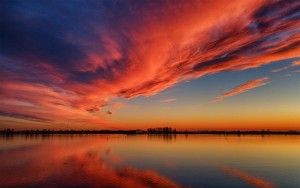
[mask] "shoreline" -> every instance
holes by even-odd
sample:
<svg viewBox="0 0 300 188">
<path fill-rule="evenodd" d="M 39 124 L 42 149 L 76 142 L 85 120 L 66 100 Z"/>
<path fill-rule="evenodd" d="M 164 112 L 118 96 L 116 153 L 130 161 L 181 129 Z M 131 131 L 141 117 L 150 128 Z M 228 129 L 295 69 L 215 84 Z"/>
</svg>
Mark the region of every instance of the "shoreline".
<svg viewBox="0 0 300 188">
<path fill-rule="evenodd" d="M 176 134 L 181 135 L 179 134 L 200 135 L 300 135 L 300 131 L 293 130 L 285 131 L 273 131 L 269 130 L 253 131 L 243 131 L 239 130 L 229 131 L 211 131 L 207 130 L 195 131 L 168 131 L 170 132 L 156 131 L 134 130 L 22 130 L 16 131 L 12 129 L 9 129 L 5 130 L 0 130 L 0 135 L 60 135 L 64 134 L 65 135 L 69 134 L 74 135 L 97 134 L 114 134 L 137 135 L 172 135 Z"/>
</svg>

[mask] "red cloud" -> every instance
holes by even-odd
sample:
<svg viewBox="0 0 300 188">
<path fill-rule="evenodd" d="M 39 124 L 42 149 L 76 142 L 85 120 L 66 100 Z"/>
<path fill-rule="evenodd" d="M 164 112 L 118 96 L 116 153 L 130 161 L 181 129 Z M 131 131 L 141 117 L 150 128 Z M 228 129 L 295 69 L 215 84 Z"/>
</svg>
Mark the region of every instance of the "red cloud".
<svg viewBox="0 0 300 188">
<path fill-rule="evenodd" d="M 118 11 L 105 6 L 103 11 L 110 25 L 103 25 L 92 16 L 88 22 L 77 20 L 83 26 L 92 27 L 81 32 L 94 32 L 88 37 L 76 36 L 74 29 L 56 33 L 63 33 L 62 38 L 69 43 L 58 50 L 53 54 L 49 52 L 49 41 L 37 47 L 33 45 L 24 46 L 20 49 L 7 54 L 9 61 L 1 71 L 0 101 L 0 113 L 5 114 L 11 114 L 16 116 L 44 118 L 51 120 L 62 120 L 69 118 L 79 117 L 84 121 L 89 119 L 97 123 L 102 122 L 103 117 L 99 117 L 92 112 L 97 112 L 114 98 L 119 97 L 129 98 L 153 95 L 182 81 L 189 80 L 224 71 L 238 71 L 261 66 L 275 61 L 297 57 L 300 53 L 299 44 L 299 30 L 300 24 L 295 7 L 300 5 L 300 1 L 292 1 L 236 0 L 228 1 L 180 1 L 173 3 L 166 1 L 161 2 L 137 3 L 122 1 L 125 5 L 121 7 L 126 10 Z M 35 105 L 29 108 L 20 107 L 20 101 Z M 3 105 L 7 99 L 18 101 L 9 105 Z M 14 56 L 10 54 L 17 53 L 25 48 L 24 52 Z M 48 33 L 37 36 L 46 36 L 51 35 Z M 27 40 L 33 35 L 23 37 Z M 49 39 L 61 39 L 56 36 Z M 19 34 L 16 39 L 23 38 Z M 10 68 L 10 64 L 17 65 Z M 32 26 L 25 23 L 26 27 Z M 35 19 L 43 19 L 42 16 Z"/>
<path fill-rule="evenodd" d="M 225 98 L 234 96 L 248 91 L 255 88 L 265 85 L 270 82 L 270 79 L 266 77 L 262 77 L 264 78 L 260 78 L 248 81 L 238 86 L 237 86 L 230 90 L 226 92 L 221 95 L 216 97 L 214 100 L 214 102 L 219 102 L 225 99 Z"/>
<path fill-rule="evenodd" d="M 0 109 L 0 115 L 4 115 L 13 117 L 18 118 L 31 120 L 49 123 L 54 124 L 56 123 L 60 124 L 65 122 L 71 123 L 74 125 L 78 124 L 78 125 L 87 123 L 96 124 L 103 124 L 107 122 L 99 115 L 96 116 L 88 111 L 79 109 L 73 106 L 71 101 L 75 100 L 80 97 L 76 93 L 58 88 L 55 89 L 51 87 L 46 86 L 42 84 L 38 84 L 18 82 L 4 82 L 0 87 L 1 93 L 0 102 L 2 105 Z"/>
</svg>

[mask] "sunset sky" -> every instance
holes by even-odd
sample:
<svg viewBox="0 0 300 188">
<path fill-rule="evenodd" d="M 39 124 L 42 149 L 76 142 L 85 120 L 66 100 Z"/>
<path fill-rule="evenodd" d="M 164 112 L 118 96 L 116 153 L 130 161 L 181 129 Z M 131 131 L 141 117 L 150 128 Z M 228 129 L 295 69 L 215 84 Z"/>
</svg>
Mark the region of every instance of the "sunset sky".
<svg viewBox="0 0 300 188">
<path fill-rule="evenodd" d="M 210 129 L 214 130 L 243 129 L 276 129 L 286 130 L 293 129 L 300 130 L 300 0 L 271 1 L 261 0 L 220 0 L 216 1 L 204 0 L 157 0 L 153 1 L 125 0 L 102 0 L 94 1 L 74 0 L 70 1 L 10 0 L 1 0 L 0 5 L 0 129 L 8 128 L 23 129 L 142 129 L 167 125 L 179 129 Z"/>
</svg>

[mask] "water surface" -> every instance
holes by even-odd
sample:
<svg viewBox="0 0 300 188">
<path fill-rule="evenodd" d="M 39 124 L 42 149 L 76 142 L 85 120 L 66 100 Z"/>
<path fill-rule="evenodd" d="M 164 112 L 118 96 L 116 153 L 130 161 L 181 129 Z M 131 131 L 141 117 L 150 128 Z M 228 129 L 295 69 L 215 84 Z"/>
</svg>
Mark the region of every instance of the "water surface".
<svg viewBox="0 0 300 188">
<path fill-rule="evenodd" d="M 249 188 L 253 187 L 264 188 L 282 187 L 287 188 L 300 188 L 300 136 L 229 136 L 207 135 L 166 135 L 162 136 L 148 135 L 136 135 L 132 136 L 124 135 L 53 135 L 49 136 L 22 136 L 0 137 L 0 187 L 124 187 L 186 187 L 215 188 L 219 187 L 232 188 Z"/>
</svg>

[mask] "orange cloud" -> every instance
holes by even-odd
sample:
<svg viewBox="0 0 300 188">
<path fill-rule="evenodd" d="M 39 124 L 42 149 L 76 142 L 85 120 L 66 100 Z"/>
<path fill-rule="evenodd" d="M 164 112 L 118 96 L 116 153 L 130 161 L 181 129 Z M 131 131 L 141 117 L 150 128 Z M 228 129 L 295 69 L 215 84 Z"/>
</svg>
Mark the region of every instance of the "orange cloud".
<svg viewBox="0 0 300 188">
<path fill-rule="evenodd" d="M 275 188 L 274 184 L 273 183 L 262 178 L 257 176 L 252 175 L 247 172 L 243 171 L 239 169 L 234 168 L 226 166 L 222 166 L 221 169 L 222 171 L 231 176 L 234 177 L 238 178 L 246 183 L 247 183 L 256 187 L 257 188 Z"/>
<path fill-rule="evenodd" d="M 246 82 L 240 85 L 235 87 L 219 96 L 215 97 L 214 102 L 219 102 L 225 99 L 226 98 L 234 96 L 248 91 L 255 88 L 260 87 L 269 83 L 270 81 L 270 79 L 266 77 L 262 77 L 264 78 L 259 78 L 252 80 Z"/>
</svg>

